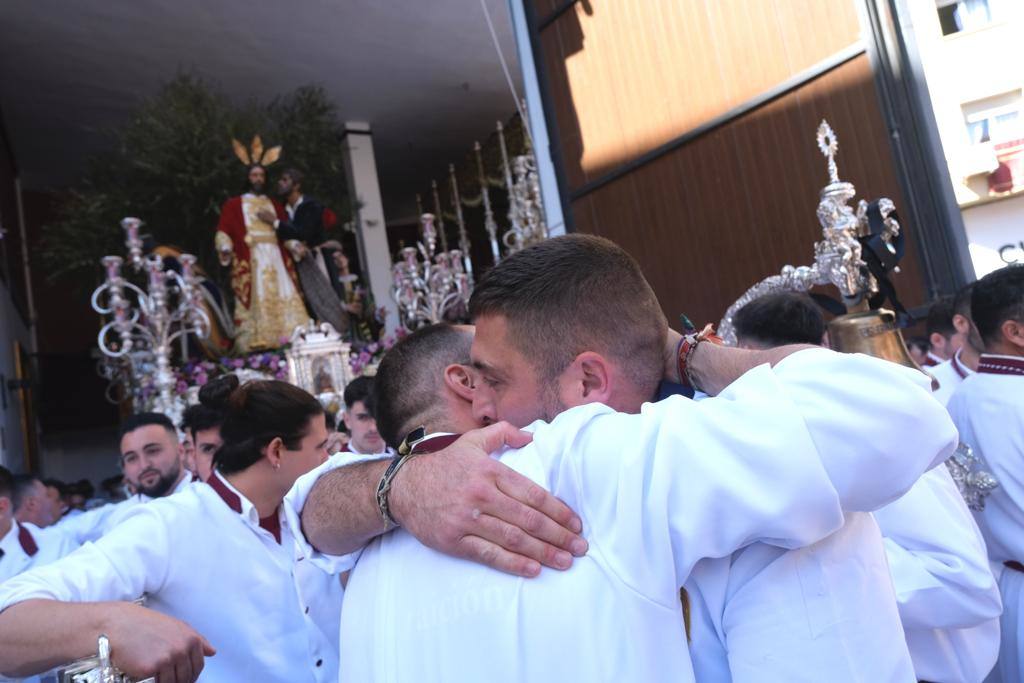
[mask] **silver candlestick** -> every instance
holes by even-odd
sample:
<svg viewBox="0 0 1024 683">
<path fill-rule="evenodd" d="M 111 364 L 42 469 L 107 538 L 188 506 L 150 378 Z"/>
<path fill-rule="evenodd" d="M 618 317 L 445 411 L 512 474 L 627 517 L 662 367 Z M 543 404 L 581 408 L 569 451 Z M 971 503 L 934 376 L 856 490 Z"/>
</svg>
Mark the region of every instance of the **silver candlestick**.
<svg viewBox="0 0 1024 683">
<path fill-rule="evenodd" d="M 472 287 L 469 276 L 464 269 L 463 253 L 459 250 L 437 252 L 437 232 L 432 214 L 426 213 L 421 216 L 421 230 L 422 240 L 417 243 L 417 247 L 407 247 L 401 250 L 401 259 L 392 266 L 393 280 L 392 296 L 398 305 L 402 325 L 411 330 L 427 324 L 437 323 L 467 307 Z"/>
<path fill-rule="evenodd" d="M 453 205 L 455 209 L 455 213 L 457 225 L 459 232 L 459 247 L 464 267 L 464 271 L 468 277 L 471 284 L 473 279 L 473 270 L 472 263 L 470 259 L 471 252 L 471 248 L 465 223 L 462 210 L 462 204 L 455 172 L 454 164 L 449 164 L 449 171 Z"/>
<path fill-rule="evenodd" d="M 142 221 L 128 217 L 121 223 L 127 234 L 130 257 L 134 265 L 138 260 L 146 274 L 146 291 L 121 276 L 122 258 L 109 255 L 102 260 L 106 275 L 105 282 L 94 291 L 91 300 L 93 309 L 110 319 L 102 326 L 97 339 L 100 352 L 113 362 L 129 362 L 129 382 L 138 380 L 137 374 L 151 374 L 157 391 L 155 409 L 168 415 L 176 423 L 180 421 L 182 406 L 173 396 L 175 381 L 171 365 L 172 346 L 175 340 L 189 334 L 204 338 L 210 335 L 211 322 L 202 307 L 202 295 L 194 269 L 196 258 L 188 253 L 180 257 L 181 273 L 165 269 L 164 259 L 156 254 L 143 258 L 137 230 Z M 140 373 L 134 361 L 141 355 L 152 355 L 155 370 Z"/>
<path fill-rule="evenodd" d="M 481 196 L 484 212 L 484 226 L 488 236 L 494 264 L 500 262 L 500 251 L 497 236 L 498 227 L 495 220 L 490 200 L 488 182 L 485 172 L 482 158 L 480 142 L 474 142 L 474 148 L 479 182 L 481 190 Z"/>
</svg>

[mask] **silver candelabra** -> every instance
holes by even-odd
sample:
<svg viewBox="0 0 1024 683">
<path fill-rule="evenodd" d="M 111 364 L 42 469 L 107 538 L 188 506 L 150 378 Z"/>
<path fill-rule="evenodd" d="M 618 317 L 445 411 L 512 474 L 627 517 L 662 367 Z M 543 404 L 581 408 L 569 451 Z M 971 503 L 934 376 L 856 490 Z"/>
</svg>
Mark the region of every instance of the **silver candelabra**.
<svg viewBox="0 0 1024 683">
<path fill-rule="evenodd" d="M 402 324 L 410 331 L 426 324 L 437 323 L 449 316 L 457 316 L 467 307 L 471 289 L 469 276 L 464 267 L 463 254 L 459 249 L 437 252 L 438 233 L 434 225 L 434 214 L 424 213 L 421 217 L 421 239 L 416 246 L 402 249 L 400 260 L 393 265 L 393 297 L 398 305 Z"/>
<path fill-rule="evenodd" d="M 176 340 L 192 334 L 205 339 L 210 333 L 210 321 L 202 306 L 202 292 L 194 271 L 196 256 L 184 253 L 179 257 L 181 273 L 165 269 L 164 259 L 159 255 L 143 256 L 142 242 L 138 231 L 142 223 L 139 219 L 129 217 L 120 222 L 125 232 L 130 263 L 136 272 L 144 271 L 146 278 L 146 291 L 125 279 L 121 272 L 124 261 L 120 256 L 107 255 L 102 260 L 106 275 L 105 282 L 94 291 L 91 300 L 93 309 L 109 319 L 98 333 L 98 346 L 104 356 L 114 362 L 127 362 L 130 383 L 150 373 L 157 393 L 154 409 L 169 416 L 176 423 L 181 419 L 182 404 L 174 399 L 173 392 L 175 381 L 171 366 L 172 346 Z M 154 361 L 152 370 L 146 372 L 136 360 L 143 355 L 151 355 Z"/>
</svg>

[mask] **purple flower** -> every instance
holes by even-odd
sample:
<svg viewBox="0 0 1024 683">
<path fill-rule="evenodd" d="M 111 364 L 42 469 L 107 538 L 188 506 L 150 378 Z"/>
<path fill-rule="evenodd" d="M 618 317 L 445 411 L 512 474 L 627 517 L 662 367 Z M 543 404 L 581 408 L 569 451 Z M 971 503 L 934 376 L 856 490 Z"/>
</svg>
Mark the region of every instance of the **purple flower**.
<svg viewBox="0 0 1024 683">
<path fill-rule="evenodd" d="M 230 361 L 230 366 L 236 369 L 240 369 L 244 367 L 245 363 L 244 359 L 238 358 Z"/>
<path fill-rule="evenodd" d="M 209 380 L 209 375 L 205 372 L 201 371 L 196 375 L 195 379 L 195 383 L 200 386 L 205 385 Z"/>
<path fill-rule="evenodd" d="M 260 356 L 256 355 L 249 358 L 249 367 L 253 369 L 258 369 L 260 366 Z"/>
<path fill-rule="evenodd" d="M 287 379 L 287 370 L 285 369 L 281 369 L 275 373 L 275 378 L 279 380 L 283 380 Z"/>
<path fill-rule="evenodd" d="M 280 346 L 284 347 L 284 346 L 288 345 L 289 341 L 289 337 L 285 336 L 281 336 L 283 337 L 280 337 L 279 342 Z"/>
<path fill-rule="evenodd" d="M 188 389 L 188 385 L 185 381 L 179 380 L 176 385 L 176 390 L 178 394 L 184 394 Z"/>
<path fill-rule="evenodd" d="M 269 360 L 268 365 L 269 369 L 273 371 L 277 371 L 280 365 L 279 358 L 273 357 Z"/>
</svg>

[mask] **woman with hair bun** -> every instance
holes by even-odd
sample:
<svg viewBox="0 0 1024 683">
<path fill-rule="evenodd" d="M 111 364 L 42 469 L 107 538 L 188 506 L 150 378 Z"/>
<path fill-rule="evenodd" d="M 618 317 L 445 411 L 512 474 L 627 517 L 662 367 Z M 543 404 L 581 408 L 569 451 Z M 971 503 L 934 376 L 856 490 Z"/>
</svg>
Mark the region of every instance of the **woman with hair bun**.
<svg viewBox="0 0 1024 683">
<path fill-rule="evenodd" d="M 222 439 L 207 486 L 200 485 L 137 508 L 106 536 L 53 564 L 23 574 L 0 585 L 0 672 L 28 676 L 95 653 L 99 634 L 109 636 L 114 666 L 135 679 L 157 676 L 159 683 L 202 681 L 323 682 L 336 680 L 340 587 L 330 596 L 331 577 L 297 560 L 293 534 L 281 509 L 282 499 L 297 478 L 327 459 L 324 412 L 316 398 L 296 387 L 280 381 L 256 381 L 237 387 L 237 378 L 210 388 L 207 397 L 211 410 L 220 399 L 223 407 Z M 131 603 L 145 594 L 146 607 Z"/>
</svg>

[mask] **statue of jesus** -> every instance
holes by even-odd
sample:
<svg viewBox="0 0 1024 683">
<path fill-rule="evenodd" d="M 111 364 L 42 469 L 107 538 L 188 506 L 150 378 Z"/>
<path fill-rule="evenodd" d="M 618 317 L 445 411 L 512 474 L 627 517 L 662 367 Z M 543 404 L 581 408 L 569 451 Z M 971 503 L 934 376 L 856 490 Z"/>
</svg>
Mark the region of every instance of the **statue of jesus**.
<svg viewBox="0 0 1024 683">
<path fill-rule="evenodd" d="M 221 265 L 231 267 L 231 282 L 235 297 L 234 317 L 237 333 L 235 349 L 242 352 L 280 347 L 296 328 L 306 323 L 309 318 L 299 291 L 290 254 L 280 242 L 273 226 L 259 217 L 260 211 L 271 211 L 281 219 L 286 218 L 283 208 L 264 193 L 267 183 L 266 166 L 276 161 L 280 153 L 280 146 L 264 151 L 258 135 L 252 142 L 252 155 L 239 141 L 234 141 L 236 155 L 249 167 L 247 189 L 244 194 L 230 198 L 223 204 L 215 237 L 215 245 Z"/>
</svg>

